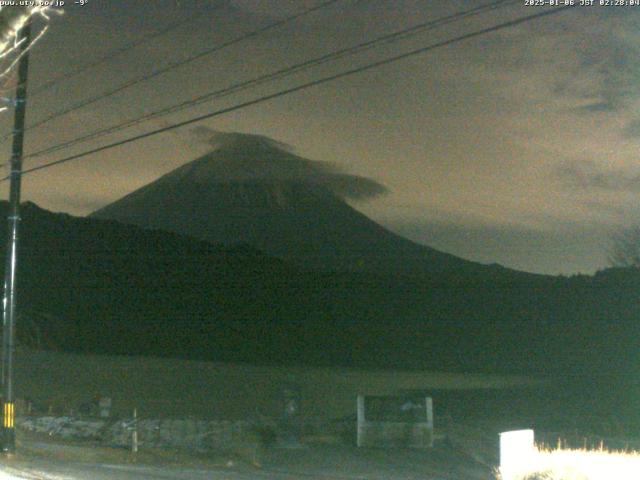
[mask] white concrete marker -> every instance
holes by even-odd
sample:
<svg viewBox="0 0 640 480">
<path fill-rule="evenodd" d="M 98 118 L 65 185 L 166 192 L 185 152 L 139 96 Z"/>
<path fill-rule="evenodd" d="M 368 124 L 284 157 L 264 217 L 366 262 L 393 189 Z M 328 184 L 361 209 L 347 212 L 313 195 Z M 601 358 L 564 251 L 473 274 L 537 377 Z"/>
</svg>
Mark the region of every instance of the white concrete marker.
<svg viewBox="0 0 640 480">
<path fill-rule="evenodd" d="M 518 473 L 522 473 L 526 472 L 532 467 L 535 460 L 536 450 L 534 443 L 534 430 L 519 430 L 500 433 L 500 472 L 503 480 L 510 480 L 516 477 Z"/>
</svg>

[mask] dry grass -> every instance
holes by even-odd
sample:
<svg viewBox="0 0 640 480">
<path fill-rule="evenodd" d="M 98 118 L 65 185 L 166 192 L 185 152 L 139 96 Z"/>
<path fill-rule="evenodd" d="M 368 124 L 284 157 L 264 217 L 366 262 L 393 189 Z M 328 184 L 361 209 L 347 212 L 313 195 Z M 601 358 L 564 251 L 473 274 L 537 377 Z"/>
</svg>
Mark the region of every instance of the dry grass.
<svg viewBox="0 0 640 480">
<path fill-rule="evenodd" d="M 527 461 L 523 461 L 517 471 L 499 473 L 496 478 L 503 480 L 638 480 L 640 476 L 640 452 L 625 452 L 601 450 L 579 450 L 565 449 L 549 450 L 539 449 Z"/>
</svg>

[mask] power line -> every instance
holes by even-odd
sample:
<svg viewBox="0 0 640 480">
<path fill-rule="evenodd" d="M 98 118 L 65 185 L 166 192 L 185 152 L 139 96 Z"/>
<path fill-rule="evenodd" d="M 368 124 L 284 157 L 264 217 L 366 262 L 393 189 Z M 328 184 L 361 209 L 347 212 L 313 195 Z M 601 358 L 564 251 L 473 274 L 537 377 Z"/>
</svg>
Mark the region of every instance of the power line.
<svg viewBox="0 0 640 480">
<path fill-rule="evenodd" d="M 38 127 L 52 120 L 60 117 L 114 95 L 141 83 L 151 80 L 168 72 L 223 49 L 259 35 L 267 31 L 281 26 L 311 13 L 327 7 L 342 0 L 326 0 L 326 1 L 277 21 L 268 24 L 262 27 L 247 33 L 228 41 L 202 51 L 183 60 L 171 63 L 163 68 L 154 71 L 149 74 L 131 80 L 103 94 L 98 95 L 82 101 L 64 109 L 45 117 L 26 128 L 27 131 Z M 10 134 L 6 134 L 0 140 L 3 141 L 9 138 Z"/>
<path fill-rule="evenodd" d="M 244 108 L 276 98 L 358 73 L 382 66 L 416 55 L 478 36 L 520 24 L 539 18 L 567 10 L 571 6 L 563 6 L 535 14 L 522 17 L 447 40 L 413 50 L 359 67 L 315 80 L 271 94 L 267 95 L 206 114 L 172 125 L 148 132 L 64 158 L 25 170 L 25 174 L 77 159 L 130 143 L 207 119 Z"/>
<path fill-rule="evenodd" d="M 434 20 L 416 25 L 346 48 L 340 49 L 306 61 L 245 81 L 233 84 L 222 89 L 207 93 L 196 98 L 176 104 L 148 114 L 103 129 L 99 129 L 63 143 L 43 149 L 25 156 L 25 158 L 32 158 L 52 153 L 89 140 L 93 140 L 142 123 L 154 119 L 196 106 L 213 99 L 223 97 L 275 80 L 282 79 L 304 70 L 351 55 L 358 54 L 376 47 L 380 44 L 384 44 L 396 42 L 417 34 L 424 30 L 441 26 L 475 15 L 507 6 L 520 0 L 499 0 L 494 2 Z"/>
<path fill-rule="evenodd" d="M 175 124 L 138 135 L 77 154 L 24 170 L 22 175 L 49 168 L 64 163 L 82 158 L 93 154 L 108 150 L 185 126 L 261 103 L 339 79 L 386 65 L 423 53 L 499 30 L 528 22 L 540 18 L 568 10 L 572 6 L 562 6 L 534 14 L 521 17 L 446 40 L 374 62 L 352 69 L 318 79 L 274 93 L 189 119 Z M 5 177 L 1 181 L 6 181 L 9 177 Z"/>
<path fill-rule="evenodd" d="M 87 64 L 78 67 L 74 70 L 63 75 L 51 79 L 34 89 L 31 95 L 37 95 L 59 83 L 77 76 L 86 71 L 108 62 L 140 46 L 177 29 L 202 17 L 202 10 L 197 12 L 180 21 L 174 22 L 167 26 L 149 35 L 110 51 L 101 57 Z M 216 9 L 220 6 L 216 4 Z"/>
</svg>

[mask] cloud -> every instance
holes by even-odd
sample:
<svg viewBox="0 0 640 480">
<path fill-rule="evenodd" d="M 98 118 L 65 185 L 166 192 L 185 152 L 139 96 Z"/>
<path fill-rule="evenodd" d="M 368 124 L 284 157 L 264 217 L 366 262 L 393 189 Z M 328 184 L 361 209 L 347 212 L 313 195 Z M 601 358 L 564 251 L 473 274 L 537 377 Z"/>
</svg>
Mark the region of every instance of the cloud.
<svg viewBox="0 0 640 480">
<path fill-rule="evenodd" d="M 633 193 L 640 192 L 640 171 L 631 169 L 613 168 L 607 168 L 600 165 L 593 161 L 580 161 L 561 166 L 558 170 L 562 178 L 571 186 L 583 189 L 594 189 L 603 191 L 620 192 L 628 192 Z"/>
<path fill-rule="evenodd" d="M 615 111 L 615 107 L 612 103 L 605 101 L 596 101 L 577 107 L 575 111 L 578 113 L 596 113 L 611 112 Z"/>
<path fill-rule="evenodd" d="M 579 114 L 592 115 L 607 112 L 626 112 L 629 108 L 629 102 L 640 98 L 640 36 L 637 29 L 638 13 L 622 9 L 594 8 L 579 8 L 497 33 L 480 40 L 486 52 L 482 57 L 488 59 L 496 71 L 523 79 L 535 78 L 540 91 L 544 92 L 547 102 L 551 93 L 563 105 L 569 99 L 570 110 Z"/>
<path fill-rule="evenodd" d="M 195 136 L 200 142 L 217 149 L 222 148 L 230 147 L 234 145 L 239 145 L 262 144 L 291 153 L 294 149 L 289 145 L 262 135 L 248 134 L 236 132 L 221 132 L 205 126 L 199 126 L 191 129 L 191 134 Z"/>
<path fill-rule="evenodd" d="M 640 138 L 640 119 L 635 119 L 628 122 L 624 130 L 624 136 L 627 138 Z"/>
<path fill-rule="evenodd" d="M 282 180 L 313 184 L 325 188 L 342 199 L 357 200 L 365 200 L 378 197 L 388 192 L 384 186 L 372 179 L 342 172 L 334 165 L 328 162 L 310 160 L 294 154 L 291 146 L 265 136 L 233 132 L 220 132 L 200 125 L 189 132 L 198 141 L 214 148 L 211 152 L 192 163 L 200 179 L 220 183 L 239 181 L 265 181 Z"/>
<path fill-rule="evenodd" d="M 598 99 L 591 105 L 584 109 L 585 112 L 616 111 L 625 110 L 629 101 L 640 97 L 640 87 L 638 83 L 638 75 L 640 71 L 640 48 L 638 47 L 637 18 L 636 14 L 625 15 L 621 14 L 609 14 L 591 29 L 585 29 L 580 32 L 575 32 L 575 40 L 577 57 L 579 62 L 574 77 L 585 77 L 591 79 L 588 90 L 577 92 L 583 96 Z M 573 78 L 566 78 L 570 88 Z"/>
</svg>

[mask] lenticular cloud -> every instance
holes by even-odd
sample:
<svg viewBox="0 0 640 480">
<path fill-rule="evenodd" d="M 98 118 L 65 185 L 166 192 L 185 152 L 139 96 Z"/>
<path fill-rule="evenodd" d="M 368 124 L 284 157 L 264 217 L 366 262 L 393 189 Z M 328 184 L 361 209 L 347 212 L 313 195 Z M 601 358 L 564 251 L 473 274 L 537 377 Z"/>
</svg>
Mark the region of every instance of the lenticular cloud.
<svg viewBox="0 0 640 480">
<path fill-rule="evenodd" d="M 225 183 L 241 181 L 272 180 L 294 181 L 319 185 L 329 190 L 342 199 L 363 200 L 374 198 L 386 193 L 386 188 L 374 180 L 356 175 L 343 173 L 335 166 L 328 162 L 310 160 L 296 155 L 291 147 L 283 143 L 264 136 L 240 133 L 224 133 L 211 130 L 205 127 L 200 127 L 192 132 L 213 148 L 212 152 L 198 160 L 193 167 L 198 169 L 198 177 L 214 183 Z"/>
</svg>

